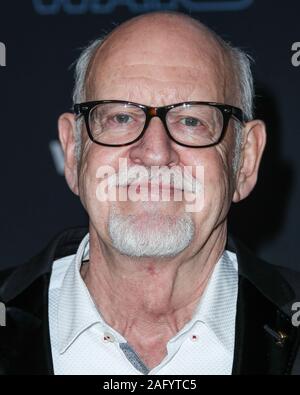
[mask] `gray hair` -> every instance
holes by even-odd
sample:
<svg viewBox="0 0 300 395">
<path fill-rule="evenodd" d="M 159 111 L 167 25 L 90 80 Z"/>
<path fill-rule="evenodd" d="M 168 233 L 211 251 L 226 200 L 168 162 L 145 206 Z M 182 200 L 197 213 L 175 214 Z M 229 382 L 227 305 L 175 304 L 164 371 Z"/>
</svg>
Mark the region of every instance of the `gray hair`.
<svg viewBox="0 0 300 395">
<path fill-rule="evenodd" d="M 91 61 L 104 40 L 105 40 L 105 37 L 101 37 L 91 42 L 87 47 L 83 49 L 76 63 L 75 70 L 75 81 L 73 93 L 73 104 L 85 102 L 87 97 L 86 92 L 86 82 L 87 74 Z M 75 143 L 76 155 L 78 161 L 81 153 L 81 138 L 83 119 L 79 118 L 76 123 L 75 136 Z"/>
<path fill-rule="evenodd" d="M 251 63 L 252 59 L 247 53 L 225 41 L 214 32 L 209 29 L 228 55 L 231 63 L 233 76 L 235 80 L 236 101 L 237 105 L 242 109 L 245 114 L 247 119 L 252 119 L 253 115 L 254 84 L 251 69 Z M 75 72 L 75 82 L 73 94 L 73 100 L 74 104 L 86 101 L 86 82 L 89 66 L 101 44 L 105 41 L 106 35 L 93 41 L 82 51 L 76 63 Z M 234 127 L 235 135 L 235 143 L 233 161 L 232 165 L 235 173 L 238 169 L 240 160 L 241 147 L 243 142 L 243 126 L 235 121 Z M 75 136 L 76 148 L 76 156 L 79 161 L 81 150 L 82 118 L 79 118 L 76 124 Z"/>
<path fill-rule="evenodd" d="M 254 106 L 254 83 L 251 68 L 251 63 L 253 60 L 246 52 L 227 43 L 226 44 L 231 61 L 236 80 L 236 87 L 235 89 L 237 97 L 236 98 L 238 107 L 240 107 L 249 121 L 253 118 Z M 232 166 L 233 166 L 234 173 L 237 173 L 239 166 L 244 134 L 243 133 L 243 127 L 240 123 L 236 122 L 234 123 L 235 143 Z"/>
</svg>

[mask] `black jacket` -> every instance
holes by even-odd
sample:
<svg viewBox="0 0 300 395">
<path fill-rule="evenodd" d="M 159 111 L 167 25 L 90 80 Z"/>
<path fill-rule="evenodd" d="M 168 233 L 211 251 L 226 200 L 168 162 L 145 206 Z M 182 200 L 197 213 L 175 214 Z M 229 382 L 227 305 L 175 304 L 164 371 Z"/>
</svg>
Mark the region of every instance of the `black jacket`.
<svg viewBox="0 0 300 395">
<path fill-rule="evenodd" d="M 291 323 L 292 304 L 300 300 L 300 274 L 283 268 L 276 267 L 256 258 L 243 246 L 239 242 L 229 239 L 226 248 L 233 251 L 237 254 L 239 273 L 235 347 L 233 369 L 232 374 L 300 374 L 300 358 L 299 354 L 300 338 L 300 326 L 296 327 Z M 87 232 L 87 228 L 78 228 L 65 231 L 54 239 L 50 243 L 43 251 L 25 264 L 13 269 L 0 272 L 0 300 L 5 303 L 7 312 L 6 327 L 0 327 L 0 374 L 53 374 L 53 368 L 49 333 L 48 310 L 48 292 L 53 260 L 75 253 L 80 242 Z"/>
</svg>

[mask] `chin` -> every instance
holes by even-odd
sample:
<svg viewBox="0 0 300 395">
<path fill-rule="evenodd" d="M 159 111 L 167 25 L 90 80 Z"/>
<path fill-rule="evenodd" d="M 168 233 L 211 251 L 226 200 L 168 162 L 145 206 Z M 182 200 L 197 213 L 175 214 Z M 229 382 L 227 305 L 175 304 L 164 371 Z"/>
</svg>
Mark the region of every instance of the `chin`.
<svg viewBox="0 0 300 395">
<path fill-rule="evenodd" d="M 148 213 L 130 214 L 125 215 L 114 212 L 110 216 L 108 224 L 110 237 L 115 248 L 122 254 L 140 257 L 145 256 L 160 257 L 175 256 L 185 249 L 191 242 L 194 236 L 194 224 L 191 217 L 187 214 L 181 216 L 175 215 L 163 214 L 159 212 Z"/>
</svg>

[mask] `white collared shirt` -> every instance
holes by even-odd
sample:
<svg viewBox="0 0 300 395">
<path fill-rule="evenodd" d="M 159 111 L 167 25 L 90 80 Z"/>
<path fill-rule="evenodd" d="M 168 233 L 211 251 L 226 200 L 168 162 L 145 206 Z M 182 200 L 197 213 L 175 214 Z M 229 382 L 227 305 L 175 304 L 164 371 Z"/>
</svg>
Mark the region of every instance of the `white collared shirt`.
<svg viewBox="0 0 300 395">
<path fill-rule="evenodd" d="M 88 233 L 80 244 L 76 254 L 59 259 L 54 262 L 50 281 L 49 296 L 49 314 L 50 336 L 54 370 L 54 374 L 131 375 L 153 374 L 162 375 L 196 375 L 203 374 L 226 375 L 232 372 L 234 348 L 236 307 L 238 283 L 238 275 L 236 255 L 228 251 L 224 251 L 223 255 L 217 263 L 192 319 L 167 343 L 167 355 L 156 367 L 150 370 L 145 366 L 123 336 L 105 322 L 95 304 L 80 274 L 80 269 L 83 259 L 88 255 L 89 243 Z"/>
</svg>

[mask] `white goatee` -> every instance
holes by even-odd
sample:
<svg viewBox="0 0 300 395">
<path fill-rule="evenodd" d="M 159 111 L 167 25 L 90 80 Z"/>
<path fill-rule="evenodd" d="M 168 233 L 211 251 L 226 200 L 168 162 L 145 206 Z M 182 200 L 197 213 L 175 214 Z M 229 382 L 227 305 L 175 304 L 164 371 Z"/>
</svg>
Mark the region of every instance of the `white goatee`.
<svg viewBox="0 0 300 395">
<path fill-rule="evenodd" d="M 108 226 L 109 233 L 114 247 L 122 254 L 134 257 L 168 257 L 175 256 L 186 248 L 192 241 L 194 234 L 194 224 L 189 214 L 186 213 L 180 217 L 155 213 L 148 214 L 142 217 L 139 215 L 125 215 L 117 213 L 113 210 L 109 217 Z"/>
</svg>

